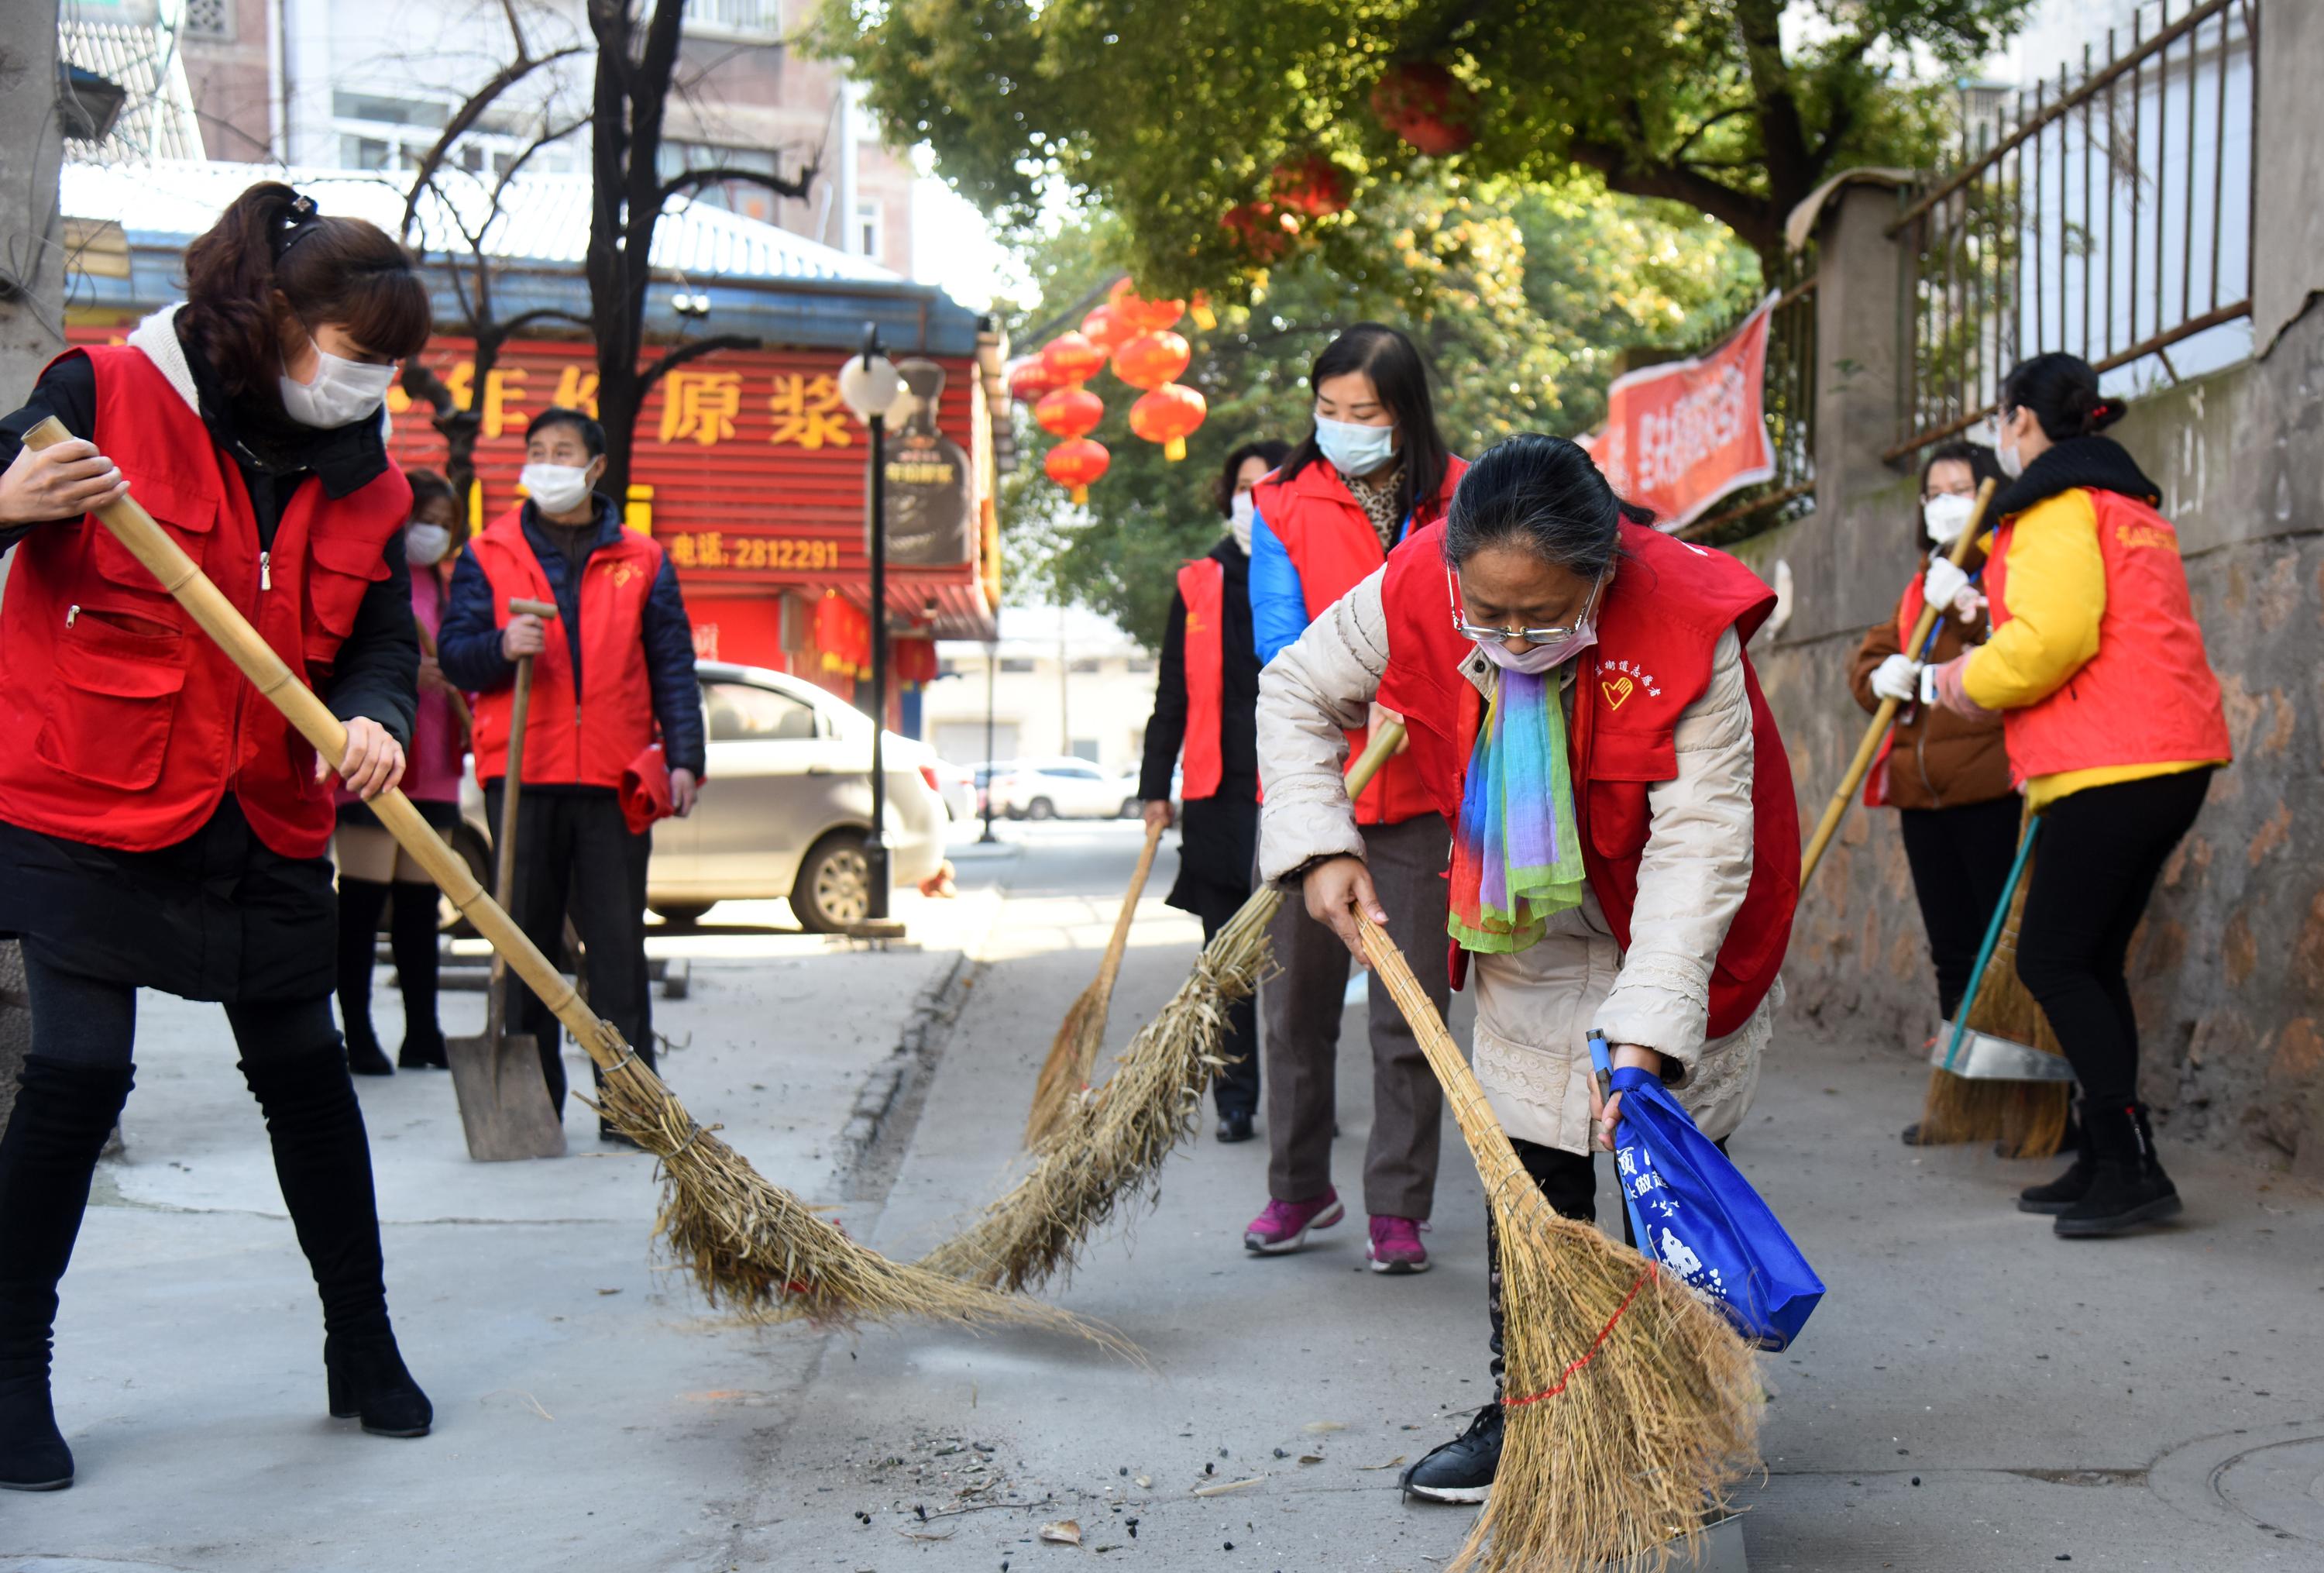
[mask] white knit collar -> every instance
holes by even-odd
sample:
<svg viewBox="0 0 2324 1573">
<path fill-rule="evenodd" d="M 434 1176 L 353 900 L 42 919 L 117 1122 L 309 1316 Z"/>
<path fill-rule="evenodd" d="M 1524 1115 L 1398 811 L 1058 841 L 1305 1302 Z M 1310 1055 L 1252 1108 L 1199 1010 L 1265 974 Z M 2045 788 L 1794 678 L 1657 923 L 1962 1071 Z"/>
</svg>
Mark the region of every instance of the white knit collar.
<svg viewBox="0 0 2324 1573">
<path fill-rule="evenodd" d="M 145 356 L 161 373 L 189 409 L 199 414 L 199 397 L 185 353 L 174 328 L 174 318 L 183 302 L 178 302 L 162 308 L 140 321 L 128 337 L 128 343 Z"/>
</svg>

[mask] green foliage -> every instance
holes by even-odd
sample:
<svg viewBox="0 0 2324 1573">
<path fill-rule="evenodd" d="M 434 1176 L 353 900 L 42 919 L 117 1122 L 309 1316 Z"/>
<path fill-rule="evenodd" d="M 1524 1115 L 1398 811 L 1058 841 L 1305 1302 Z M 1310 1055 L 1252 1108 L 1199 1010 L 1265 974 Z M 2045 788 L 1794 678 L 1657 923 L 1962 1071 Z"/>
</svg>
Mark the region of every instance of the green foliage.
<svg viewBox="0 0 2324 1573">
<path fill-rule="evenodd" d="M 1300 241 L 1351 277 L 1396 221 L 1384 192 L 1450 176 L 1554 185 L 1587 168 L 1616 191 L 1679 201 L 1727 225 L 1764 256 L 1773 256 L 1786 212 L 1831 171 L 1857 163 L 1922 162 L 1931 151 L 1929 101 L 1913 84 L 1966 70 L 2007 37 L 2031 0 L 823 0 L 816 46 L 849 57 L 874 106 L 902 137 L 931 144 L 940 171 L 986 209 L 1028 224 L 1056 181 L 1122 217 L 1128 264 L 1149 288 L 1225 287 L 1258 271 L 1221 218 L 1238 204 L 1266 198 L 1276 166 L 1320 153 L 1345 175 L 1353 203 L 1346 214 L 1304 219 Z M 1384 70 L 1411 61 L 1445 66 L 1475 95 L 1473 144 L 1441 158 L 1424 156 L 1380 123 L 1370 98 Z"/>
<path fill-rule="evenodd" d="M 1110 615 L 1150 648 L 1159 643 L 1177 563 L 1211 548 L 1222 528 L 1211 489 L 1229 450 L 1257 437 L 1296 440 L 1309 426 L 1308 365 L 1338 328 L 1369 317 L 1410 331 L 1429 363 L 1443 431 L 1456 451 L 1471 455 L 1519 430 L 1579 434 L 1599 421 L 1614 356 L 1627 345 L 1683 346 L 1751 301 L 1758 290 L 1757 261 L 1717 226 L 1672 205 L 1638 203 L 1575 183 L 1554 190 L 1403 188 L 1381 193 L 1382 247 L 1345 275 L 1312 252 L 1275 271 L 1249 304 L 1222 308 L 1214 331 L 1180 323 L 1194 351 L 1185 382 L 1204 393 L 1211 412 L 1177 465 L 1127 430 L 1127 409 L 1136 395 L 1106 372 L 1092 384 L 1109 406 L 1096 436 L 1112 453 L 1112 467 L 1077 510 L 1039 469 L 1051 440 L 1026 421 L 1020 469 L 1002 496 L 1010 584 L 1019 592 L 1077 602 Z M 1052 317 L 1118 273 L 1129 242 L 1120 221 L 1102 214 L 1068 227 L 1032 254 L 1042 304 L 1023 320 Z"/>
</svg>

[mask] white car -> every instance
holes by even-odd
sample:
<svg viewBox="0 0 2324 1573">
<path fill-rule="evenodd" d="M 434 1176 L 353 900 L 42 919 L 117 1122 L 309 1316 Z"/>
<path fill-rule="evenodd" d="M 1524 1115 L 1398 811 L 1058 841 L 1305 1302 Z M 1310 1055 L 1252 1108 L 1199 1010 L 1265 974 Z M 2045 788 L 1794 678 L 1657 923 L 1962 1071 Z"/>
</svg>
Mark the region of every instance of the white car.
<svg viewBox="0 0 2324 1573">
<path fill-rule="evenodd" d="M 862 842 L 871 822 L 871 718 L 816 684 L 769 670 L 705 662 L 696 667 L 706 707 L 706 779 L 693 814 L 657 823 L 648 876 L 648 905 L 669 921 L 692 921 L 719 901 L 787 897 L 801 927 L 818 932 L 838 931 L 867 916 L 868 884 Z M 943 862 L 948 810 L 939 793 L 936 754 L 928 745 L 890 732 L 884 734 L 885 831 L 891 889 L 908 889 L 935 874 Z M 491 837 L 472 771 L 464 788 L 464 815 L 472 829 Z"/>
<path fill-rule="evenodd" d="M 1087 761 L 1070 757 L 1014 761 L 993 775 L 991 787 L 995 811 L 1010 819 L 1047 819 L 1056 817 L 1108 819 L 1135 817 L 1141 810 L 1137 776 L 1111 773 Z"/>
</svg>

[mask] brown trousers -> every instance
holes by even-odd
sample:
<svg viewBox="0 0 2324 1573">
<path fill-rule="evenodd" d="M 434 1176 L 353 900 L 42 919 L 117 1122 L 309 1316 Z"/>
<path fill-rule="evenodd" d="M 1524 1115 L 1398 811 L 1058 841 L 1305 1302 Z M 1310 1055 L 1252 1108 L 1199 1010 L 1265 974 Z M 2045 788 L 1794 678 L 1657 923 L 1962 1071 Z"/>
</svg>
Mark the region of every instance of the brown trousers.
<svg viewBox="0 0 2324 1573">
<path fill-rule="evenodd" d="M 1269 928 L 1273 957 L 1280 970 L 1260 987 L 1271 1197 L 1289 1203 L 1317 1198 L 1332 1188 L 1330 1160 L 1336 1110 L 1336 1060 L 1343 998 L 1353 959 L 1337 936 L 1307 915 L 1301 894 L 1294 888 Z M 1443 1094 L 1408 1024 L 1377 977 L 1369 984 L 1370 1041 L 1373 1065 L 1373 1115 L 1365 1160 L 1364 1202 L 1369 1214 L 1420 1219 L 1430 1217 L 1441 1143 Z M 1363 826 L 1367 865 L 1388 920 L 1387 928 L 1442 1015 L 1451 996 L 1445 965 L 1449 831 L 1444 818 L 1433 813 L 1392 826 Z"/>
</svg>

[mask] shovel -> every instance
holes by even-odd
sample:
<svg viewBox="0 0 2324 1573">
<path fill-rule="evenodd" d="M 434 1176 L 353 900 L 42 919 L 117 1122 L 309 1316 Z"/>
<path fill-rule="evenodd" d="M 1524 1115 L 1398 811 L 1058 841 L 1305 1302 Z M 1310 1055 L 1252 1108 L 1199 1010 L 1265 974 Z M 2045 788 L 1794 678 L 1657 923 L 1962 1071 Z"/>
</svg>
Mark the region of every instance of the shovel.
<svg viewBox="0 0 2324 1573">
<path fill-rule="evenodd" d="M 566 1149 L 563 1129 L 541 1072 L 537 1040 L 529 1033 L 510 1034 L 506 1029 L 510 987 L 505 957 L 495 948 L 487 995 L 487 1021 L 483 1036 L 447 1039 L 447 1051 L 471 1159 L 485 1161 L 562 1156 Z M 517 659 L 501 819 L 496 843 L 495 902 L 505 911 L 511 908 L 514 894 L 515 858 L 522 763 L 534 657 L 529 653 Z M 552 603 L 512 598 L 509 612 L 554 620 L 558 610 Z"/>
</svg>

